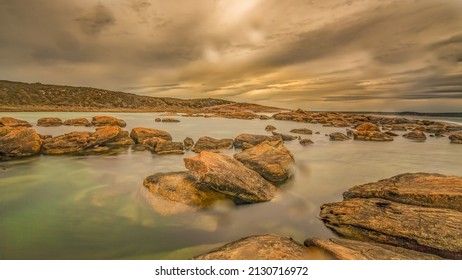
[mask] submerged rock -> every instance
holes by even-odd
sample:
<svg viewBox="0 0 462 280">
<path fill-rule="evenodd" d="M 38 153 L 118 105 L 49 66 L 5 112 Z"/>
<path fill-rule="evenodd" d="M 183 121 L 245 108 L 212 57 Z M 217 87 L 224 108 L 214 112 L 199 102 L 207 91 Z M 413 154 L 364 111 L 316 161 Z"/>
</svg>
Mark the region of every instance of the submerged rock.
<svg viewBox="0 0 462 280">
<path fill-rule="evenodd" d="M 49 127 L 52 126 L 60 126 L 64 123 L 63 122 L 60 118 L 54 117 L 46 117 L 38 119 L 37 124 L 37 126 Z"/>
<path fill-rule="evenodd" d="M 21 157 L 25 157 L 35 155 L 39 153 L 42 145 L 42 141 L 40 137 L 34 129 L 25 127 L 0 127 L 0 160 L 7 160 L 13 158 Z"/>
<path fill-rule="evenodd" d="M 256 145 L 263 142 L 268 141 L 270 144 L 275 145 L 279 144 L 282 140 L 282 137 L 278 135 L 278 136 L 257 135 L 255 134 L 239 134 L 234 140 L 234 144 L 235 148 L 239 148 L 242 149 L 244 145 L 247 145 L 247 147 L 255 146 Z"/>
<path fill-rule="evenodd" d="M 234 155 L 234 158 L 243 163 L 247 167 L 257 172 L 268 181 L 275 184 L 281 184 L 288 180 L 291 175 L 291 169 L 294 162 L 293 154 L 282 144 L 274 147 L 266 142 L 264 142 Z"/>
<path fill-rule="evenodd" d="M 193 139 L 189 137 L 186 137 L 183 141 L 183 142 L 185 149 L 186 150 L 190 150 L 194 145 L 195 144 Z"/>
<path fill-rule="evenodd" d="M 173 122 L 180 122 L 180 120 L 173 118 L 164 118 L 160 121 L 164 122 L 168 122 L 172 123 Z"/>
<path fill-rule="evenodd" d="M 196 156 L 184 159 L 186 168 L 191 171 L 192 175 L 199 181 L 208 185 L 213 189 L 217 191 L 242 201 L 251 203 L 254 202 L 262 202 L 271 200 L 274 196 L 276 192 L 276 187 L 264 179 L 256 172 L 248 168 L 243 164 L 237 160 L 231 157 L 207 151 L 202 151 Z"/>
<path fill-rule="evenodd" d="M 301 145 L 306 146 L 313 144 L 315 143 L 311 140 L 307 138 L 303 139 L 302 138 L 299 142 Z"/>
<path fill-rule="evenodd" d="M 19 127 L 30 127 L 32 126 L 29 122 L 22 120 L 10 117 L 3 117 L 1 118 L 0 119 L 0 126 Z"/>
<path fill-rule="evenodd" d="M 205 208 L 210 206 L 217 201 L 227 198 L 226 196 L 211 189 L 204 185 L 198 183 L 194 177 L 189 172 L 182 171 L 178 172 L 157 173 L 146 178 L 143 184 L 153 195 L 169 201 L 189 206 L 194 210 Z M 177 210 L 184 210 L 181 207 Z"/>
<path fill-rule="evenodd" d="M 88 119 L 84 118 L 76 118 L 72 119 L 64 120 L 63 125 L 74 126 L 84 126 L 88 127 L 92 126 L 92 125 Z"/>
<path fill-rule="evenodd" d="M 306 134 L 311 135 L 313 133 L 312 130 L 306 128 L 303 128 L 299 129 L 294 129 L 290 130 L 291 133 L 302 134 Z"/>
<path fill-rule="evenodd" d="M 192 149 L 194 152 L 198 153 L 202 151 L 206 151 L 219 152 L 224 150 L 228 150 L 233 148 L 233 139 L 215 139 L 211 137 L 205 136 L 203 136 L 198 139 L 196 143 Z"/>
<path fill-rule="evenodd" d="M 403 137 L 414 141 L 422 142 L 426 140 L 426 137 L 424 132 L 417 130 L 410 132 L 403 135 Z"/>
<path fill-rule="evenodd" d="M 172 140 L 172 136 L 167 132 L 166 131 L 157 129 L 140 127 L 135 127 L 137 128 L 133 128 L 130 134 L 131 138 L 138 144 L 142 144 L 146 139 L 154 137 L 160 138 L 165 140 L 170 141 Z"/>
<path fill-rule="evenodd" d="M 227 244 L 213 251 L 194 257 L 195 260 L 296 260 L 311 259 L 314 257 L 310 254 L 310 250 L 301 244 L 288 237 L 282 237 L 275 235 L 257 235 L 240 239 L 236 241 Z"/>
<path fill-rule="evenodd" d="M 326 239 L 314 238 L 310 238 L 304 241 L 305 246 L 310 247 L 314 246 L 323 250 L 333 256 L 333 258 L 340 260 L 434 260 L 443 259 L 435 255 L 429 254 L 416 251 L 388 245 L 372 242 L 364 242 L 360 241 L 334 238 Z"/>
<path fill-rule="evenodd" d="M 449 143 L 458 144 L 462 144 L 462 132 L 457 132 L 459 133 L 454 133 L 449 136 L 450 141 L 452 141 Z"/>
<path fill-rule="evenodd" d="M 297 139 L 297 136 L 289 135 L 280 133 L 273 131 L 272 130 L 272 134 L 276 136 L 280 136 L 283 140 L 284 141 L 291 141 Z"/>
<path fill-rule="evenodd" d="M 114 126 L 125 127 L 126 125 L 125 121 L 122 120 L 111 116 L 94 116 L 91 123 L 96 126 Z"/>
<path fill-rule="evenodd" d="M 349 139 L 351 138 L 346 135 L 342 133 L 338 132 L 334 132 L 334 133 L 329 134 L 329 137 L 330 141 L 342 141 L 351 140 Z"/>
<path fill-rule="evenodd" d="M 273 131 L 277 129 L 277 128 L 272 125 L 267 125 L 265 128 L 266 131 Z"/>
</svg>

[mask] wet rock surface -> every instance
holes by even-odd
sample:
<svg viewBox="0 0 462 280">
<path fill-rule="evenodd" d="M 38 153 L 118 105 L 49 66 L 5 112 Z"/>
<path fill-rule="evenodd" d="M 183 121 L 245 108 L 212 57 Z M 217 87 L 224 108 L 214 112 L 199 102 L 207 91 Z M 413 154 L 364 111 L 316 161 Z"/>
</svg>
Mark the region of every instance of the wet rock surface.
<svg viewBox="0 0 462 280">
<path fill-rule="evenodd" d="M 24 157 L 35 155 L 39 153 L 42 145 L 42 140 L 35 130 L 31 128 L 25 127 L 0 127 L 0 160 L 8 160 L 13 158 Z"/>
<path fill-rule="evenodd" d="M 74 118 L 72 119 L 64 120 L 63 125 L 72 126 L 84 126 L 88 127 L 92 126 L 91 122 L 88 119 L 84 118 Z"/>
<path fill-rule="evenodd" d="M 356 127 L 356 131 L 352 132 L 354 139 L 354 140 L 369 141 L 393 141 L 393 139 L 390 135 L 381 132 L 379 126 L 375 124 L 369 122 L 365 122 Z"/>
<path fill-rule="evenodd" d="M 274 131 L 272 131 L 272 134 L 275 136 L 279 136 L 281 137 L 283 141 L 291 141 L 296 139 L 299 137 L 295 136 L 286 134 L 279 133 Z"/>
<path fill-rule="evenodd" d="M 126 125 L 125 121 L 122 120 L 111 116 L 94 116 L 92 119 L 91 123 L 96 126 L 114 126 L 125 127 Z"/>
<path fill-rule="evenodd" d="M 64 123 L 63 122 L 60 118 L 54 117 L 44 117 L 46 118 L 42 118 L 38 119 L 37 124 L 37 126 L 49 127 L 52 126 L 60 126 Z"/>
<path fill-rule="evenodd" d="M 450 143 L 457 144 L 462 144 L 462 132 L 458 132 L 460 133 L 455 133 L 450 135 L 449 137 L 450 141 Z"/>
<path fill-rule="evenodd" d="M 311 140 L 307 138 L 303 139 L 302 138 L 299 142 L 302 146 L 306 146 L 314 144 L 315 143 Z"/>
<path fill-rule="evenodd" d="M 289 131 L 292 133 L 300 134 L 304 134 L 311 135 L 313 133 L 312 130 L 305 128 L 302 128 L 298 129 L 293 129 Z"/>
<path fill-rule="evenodd" d="M 133 128 L 130 134 L 131 138 L 138 144 L 142 144 L 146 139 L 154 137 L 160 138 L 165 140 L 170 141 L 172 140 L 172 136 L 166 131 L 157 129 L 140 127 L 137 127 Z"/>
<path fill-rule="evenodd" d="M 19 127 L 31 127 L 32 125 L 28 122 L 27 121 L 14 118 L 10 117 L 1 117 L 0 120 L 0 126 Z"/>
<path fill-rule="evenodd" d="M 192 151 L 198 153 L 202 151 L 207 151 L 218 152 L 226 150 L 232 149 L 234 143 L 233 139 L 216 139 L 211 137 L 205 136 L 201 136 L 197 141 L 192 149 Z"/>
<path fill-rule="evenodd" d="M 275 145 L 282 141 L 282 137 L 278 135 L 276 136 L 259 135 L 253 134 L 239 134 L 234 140 L 234 144 L 235 148 L 237 148 L 241 149 L 245 146 L 248 148 L 256 145 L 263 142 L 267 141 L 272 144 Z"/>
<path fill-rule="evenodd" d="M 351 138 L 346 135 L 342 133 L 338 132 L 334 132 L 334 133 L 329 134 L 329 140 L 332 141 L 344 141 L 351 140 L 349 139 Z"/>
<path fill-rule="evenodd" d="M 195 143 L 193 139 L 189 137 L 186 137 L 183 141 L 183 142 L 185 149 L 185 150 L 189 150 L 193 147 Z"/>
<path fill-rule="evenodd" d="M 426 140 L 426 136 L 424 132 L 417 130 L 415 131 L 414 131 L 404 134 L 403 137 L 413 141 L 422 142 Z"/>
</svg>

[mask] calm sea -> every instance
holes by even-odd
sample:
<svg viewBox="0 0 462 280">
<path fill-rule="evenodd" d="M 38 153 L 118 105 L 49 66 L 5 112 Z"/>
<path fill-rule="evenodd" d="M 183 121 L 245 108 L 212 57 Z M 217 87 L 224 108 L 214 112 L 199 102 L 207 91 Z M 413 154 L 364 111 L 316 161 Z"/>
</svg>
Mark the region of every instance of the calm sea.
<svg viewBox="0 0 462 280">
<path fill-rule="evenodd" d="M 407 172 L 432 172 L 462 176 L 461 160 L 462 156 L 462 145 L 451 145 L 447 138 L 429 138 L 423 143 L 411 142 L 399 136 L 392 142 L 332 142 L 324 135 L 336 131 L 344 132 L 345 128 L 327 128 L 320 125 L 271 120 L 236 120 L 216 118 L 179 118 L 181 123 L 155 123 L 154 119 L 160 114 L 146 113 L 109 113 L 126 121 L 128 130 L 138 126 L 158 128 L 169 131 L 177 142 L 188 136 L 194 139 L 205 135 L 217 138 L 233 138 L 241 133 L 266 134 L 265 126 L 271 124 L 277 127 L 279 132 L 287 133 L 292 128 L 308 128 L 321 133 L 307 136 L 316 143 L 305 148 L 295 141 L 285 143 L 296 158 L 295 175 L 291 181 L 284 185 L 276 198 L 272 202 L 236 206 L 228 204 L 220 204 L 210 209 L 197 212 L 165 216 L 154 211 L 149 199 L 149 194 L 142 184 L 145 177 L 158 172 L 185 170 L 182 158 L 193 156 L 192 151 L 182 155 L 156 155 L 146 151 L 125 150 L 117 155 L 99 156 L 40 156 L 27 159 L 0 163 L 0 259 L 187 259 L 223 244 L 250 235 L 269 233 L 292 237 L 301 242 L 308 237 L 334 237 L 318 218 L 319 207 L 324 203 L 342 200 L 342 192 L 355 185 L 371 182 Z M 64 119 L 78 117 L 90 118 L 98 113 L 49 113 L 0 113 L 1 116 L 11 116 L 35 123 L 38 118 L 46 116 L 56 116 Z M 57 135 L 72 131 L 95 130 L 91 128 L 61 126 L 57 128 L 34 127 L 39 133 Z M 461 117 L 446 120 L 462 124 Z M 231 156 L 235 151 L 225 152 Z"/>
</svg>

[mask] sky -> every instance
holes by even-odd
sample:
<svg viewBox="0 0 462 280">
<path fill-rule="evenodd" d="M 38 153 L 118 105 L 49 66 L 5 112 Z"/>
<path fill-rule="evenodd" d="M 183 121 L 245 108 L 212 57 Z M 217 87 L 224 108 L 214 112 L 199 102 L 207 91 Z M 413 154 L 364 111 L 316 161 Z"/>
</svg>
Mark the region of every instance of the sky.
<svg viewBox="0 0 462 280">
<path fill-rule="evenodd" d="M 160 97 L 198 98 L 209 97 L 288 108 L 308 110 L 462 112 L 462 0 L 270 0 L 172 0 L 168 1 L 160 0 L 0 0 L 0 79 L 18 81 L 94 87 Z"/>
</svg>

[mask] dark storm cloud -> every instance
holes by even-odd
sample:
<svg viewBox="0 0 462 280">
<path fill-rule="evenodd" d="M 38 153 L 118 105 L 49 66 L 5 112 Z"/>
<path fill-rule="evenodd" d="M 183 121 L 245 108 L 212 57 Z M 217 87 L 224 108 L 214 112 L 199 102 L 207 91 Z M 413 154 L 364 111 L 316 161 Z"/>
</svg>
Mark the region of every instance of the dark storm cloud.
<svg viewBox="0 0 462 280">
<path fill-rule="evenodd" d="M 245 1 L 201 0 L 194 1 L 94 0 L 0 0 L 0 79 L 92 86 L 158 96 L 193 97 L 218 97 L 247 102 L 258 101 L 266 104 L 290 107 L 306 106 L 312 109 L 352 109 L 359 105 L 373 110 L 406 108 L 419 105 L 426 110 L 451 110 L 462 107 L 461 91 L 462 61 L 462 5 L 459 0 L 385 1 L 342 0 L 304 1 L 249 0 Z"/>
</svg>

